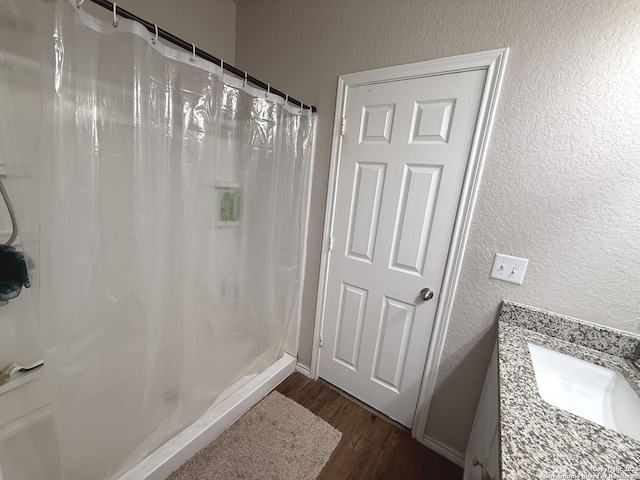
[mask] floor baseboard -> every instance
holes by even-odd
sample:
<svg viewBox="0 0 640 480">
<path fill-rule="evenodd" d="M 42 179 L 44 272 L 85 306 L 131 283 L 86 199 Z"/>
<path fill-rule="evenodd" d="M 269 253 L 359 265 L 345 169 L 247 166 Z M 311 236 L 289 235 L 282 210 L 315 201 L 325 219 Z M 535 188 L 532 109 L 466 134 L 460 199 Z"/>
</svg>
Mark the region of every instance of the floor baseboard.
<svg viewBox="0 0 640 480">
<path fill-rule="evenodd" d="M 311 378 L 310 368 L 303 365 L 299 363 L 297 363 L 296 366 L 296 371 L 297 371 L 303 375 L 304 375 L 309 378 Z"/>
<path fill-rule="evenodd" d="M 465 460 L 464 456 L 462 453 L 438 440 L 434 439 L 428 435 L 426 433 L 420 441 L 423 445 L 446 458 L 460 467 L 464 468 Z"/>
</svg>

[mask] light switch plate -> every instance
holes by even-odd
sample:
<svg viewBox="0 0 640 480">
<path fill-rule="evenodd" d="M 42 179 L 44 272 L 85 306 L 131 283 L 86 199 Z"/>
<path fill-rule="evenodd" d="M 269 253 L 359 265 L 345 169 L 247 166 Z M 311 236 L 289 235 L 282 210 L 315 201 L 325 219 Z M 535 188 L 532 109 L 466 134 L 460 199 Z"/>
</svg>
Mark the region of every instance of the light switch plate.
<svg viewBox="0 0 640 480">
<path fill-rule="evenodd" d="M 490 277 L 517 284 L 522 284 L 528 264 L 528 259 L 511 256 L 496 253 Z"/>
</svg>

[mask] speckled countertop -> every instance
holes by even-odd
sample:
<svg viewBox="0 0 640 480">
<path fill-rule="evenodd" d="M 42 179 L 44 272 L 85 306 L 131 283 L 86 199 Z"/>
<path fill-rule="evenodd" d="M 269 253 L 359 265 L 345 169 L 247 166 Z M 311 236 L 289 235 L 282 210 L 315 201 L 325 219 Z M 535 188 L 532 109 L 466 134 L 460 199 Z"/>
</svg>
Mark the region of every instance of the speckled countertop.
<svg viewBox="0 0 640 480">
<path fill-rule="evenodd" d="M 503 480 L 581 479 L 618 480 L 640 479 L 640 442 L 548 404 L 539 395 L 528 347 L 528 342 L 604 366 L 621 373 L 640 395 L 640 371 L 632 365 L 631 360 L 640 348 L 640 337 L 515 303 L 504 301 L 499 319 L 498 352 L 500 411 L 501 467 Z"/>
</svg>

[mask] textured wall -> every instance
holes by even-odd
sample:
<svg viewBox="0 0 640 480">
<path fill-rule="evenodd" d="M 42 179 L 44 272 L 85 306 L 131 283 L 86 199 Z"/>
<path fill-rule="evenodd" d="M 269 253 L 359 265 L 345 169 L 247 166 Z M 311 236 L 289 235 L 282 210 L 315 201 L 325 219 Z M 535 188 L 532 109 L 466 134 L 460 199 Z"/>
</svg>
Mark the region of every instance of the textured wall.
<svg viewBox="0 0 640 480">
<path fill-rule="evenodd" d="M 233 64 L 235 60 L 235 43 L 236 5 L 234 0 L 190 0 L 186 1 L 164 0 L 123 0 L 115 2 L 119 6 L 148 21 L 156 23 L 160 27 L 215 56 Z M 105 10 L 85 0 L 83 8 L 95 15 L 105 19 Z"/>
<path fill-rule="evenodd" d="M 495 335 L 494 324 L 499 302 L 504 298 L 636 332 L 640 316 L 640 94 L 640 2 L 636 0 L 456 0 L 322 0 L 238 0 L 236 49 L 239 66 L 294 96 L 318 106 L 320 113 L 316 163 L 313 182 L 309 253 L 300 350 L 301 362 L 308 365 L 310 360 L 337 76 L 346 73 L 507 46 L 512 49 L 488 154 L 428 424 L 426 433 L 463 452 Z M 531 259 L 523 286 L 491 280 L 488 275 L 495 251 Z"/>
</svg>

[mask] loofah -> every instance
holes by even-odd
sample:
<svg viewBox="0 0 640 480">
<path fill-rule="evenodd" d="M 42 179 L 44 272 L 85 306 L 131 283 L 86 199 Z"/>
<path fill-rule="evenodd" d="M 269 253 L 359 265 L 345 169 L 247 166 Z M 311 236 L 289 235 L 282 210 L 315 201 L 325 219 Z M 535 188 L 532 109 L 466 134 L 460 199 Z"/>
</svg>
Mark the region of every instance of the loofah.
<svg viewBox="0 0 640 480">
<path fill-rule="evenodd" d="M 29 288 L 30 284 L 24 255 L 11 246 L 5 245 L 0 245 L 0 306 L 7 304 L 10 299 L 17 297 L 20 293 L 23 286 Z"/>
</svg>

